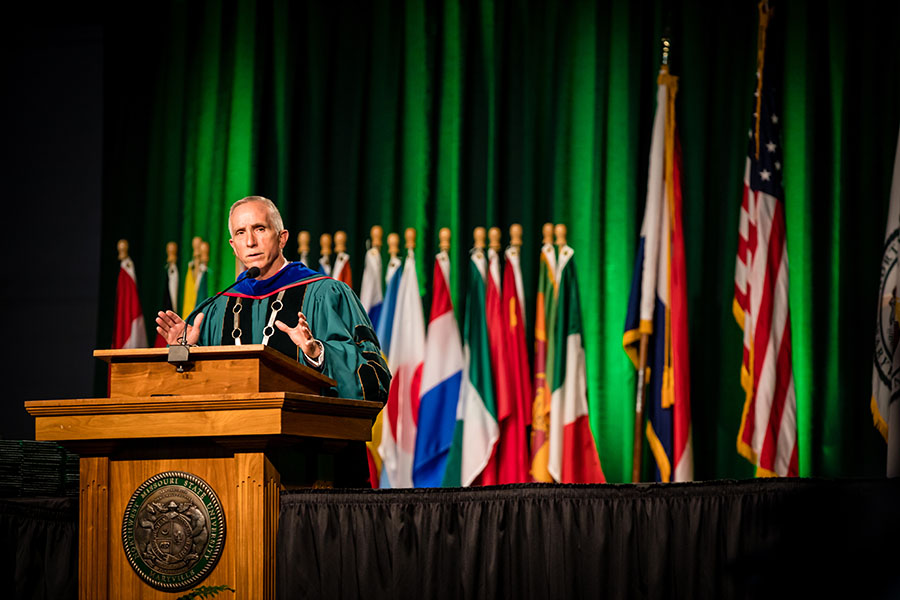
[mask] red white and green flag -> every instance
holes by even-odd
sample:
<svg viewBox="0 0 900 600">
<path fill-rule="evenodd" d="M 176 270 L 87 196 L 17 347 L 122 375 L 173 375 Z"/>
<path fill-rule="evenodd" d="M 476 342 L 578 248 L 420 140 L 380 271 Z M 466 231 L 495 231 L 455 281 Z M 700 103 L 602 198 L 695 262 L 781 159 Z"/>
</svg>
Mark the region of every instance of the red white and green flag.
<svg viewBox="0 0 900 600">
<path fill-rule="evenodd" d="M 490 348 L 485 320 L 485 310 L 487 262 L 483 249 L 475 248 L 470 254 L 468 287 L 464 320 L 464 367 L 461 392 L 456 417 L 456 424 L 443 484 L 445 486 L 469 486 L 475 483 L 486 485 L 496 483 L 496 474 L 489 465 L 499 438 L 499 428 L 492 381 Z"/>
<path fill-rule="evenodd" d="M 574 251 L 566 244 L 559 248 L 557 272 L 557 296 L 555 304 L 552 367 L 552 389 L 551 396 L 548 471 L 555 481 L 561 483 L 604 483 L 605 479 L 589 422 L 586 380 L 586 369 L 581 312 L 577 279 L 574 261 Z"/>
</svg>

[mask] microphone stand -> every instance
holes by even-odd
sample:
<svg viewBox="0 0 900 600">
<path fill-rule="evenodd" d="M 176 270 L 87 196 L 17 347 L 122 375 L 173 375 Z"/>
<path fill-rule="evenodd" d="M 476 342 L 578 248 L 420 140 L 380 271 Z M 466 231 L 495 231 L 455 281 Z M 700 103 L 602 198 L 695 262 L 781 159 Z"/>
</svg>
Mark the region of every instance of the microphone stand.
<svg viewBox="0 0 900 600">
<path fill-rule="evenodd" d="M 233 283 L 219 292 L 214 296 L 205 300 L 191 312 L 184 321 L 184 329 L 176 344 L 168 346 L 168 353 L 167 362 L 176 366 L 176 372 L 183 373 L 186 365 L 190 363 L 190 346 L 186 343 L 188 323 L 204 308 L 210 304 L 226 292 L 234 287 L 239 283 L 247 279 L 253 279 L 259 276 L 260 272 L 260 268 L 253 266 L 245 272 L 244 277 L 238 279 Z"/>
</svg>

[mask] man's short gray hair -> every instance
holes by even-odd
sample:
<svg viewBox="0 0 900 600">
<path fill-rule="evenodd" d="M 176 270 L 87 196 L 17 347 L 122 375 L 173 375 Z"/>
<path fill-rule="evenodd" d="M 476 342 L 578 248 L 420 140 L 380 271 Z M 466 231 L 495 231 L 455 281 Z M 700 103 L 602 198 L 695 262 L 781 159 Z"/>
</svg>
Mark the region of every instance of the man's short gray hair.
<svg viewBox="0 0 900 600">
<path fill-rule="evenodd" d="M 229 233 L 233 238 L 233 232 L 231 222 L 231 217 L 238 206 L 252 202 L 257 202 L 265 205 L 268 212 L 270 222 L 273 226 L 277 234 L 284 230 L 283 220 L 277 207 L 270 199 L 260 196 L 248 196 L 237 201 L 232 205 L 229 212 L 228 225 Z"/>
</svg>

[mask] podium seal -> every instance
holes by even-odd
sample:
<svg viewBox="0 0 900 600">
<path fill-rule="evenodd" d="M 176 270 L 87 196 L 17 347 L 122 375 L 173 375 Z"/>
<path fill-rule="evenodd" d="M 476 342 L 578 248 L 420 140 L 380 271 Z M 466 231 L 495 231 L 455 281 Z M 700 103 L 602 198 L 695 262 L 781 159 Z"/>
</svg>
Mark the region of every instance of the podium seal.
<svg viewBox="0 0 900 600">
<path fill-rule="evenodd" d="M 154 476 L 142 483 L 132 495 L 125 509 L 122 528 L 123 549 L 132 568 L 149 585 L 160 590 L 172 592 L 185 590 L 195 586 L 209 575 L 222 554 L 226 533 L 224 512 L 220 501 L 211 487 L 197 476 L 186 472 L 168 471 Z"/>
</svg>

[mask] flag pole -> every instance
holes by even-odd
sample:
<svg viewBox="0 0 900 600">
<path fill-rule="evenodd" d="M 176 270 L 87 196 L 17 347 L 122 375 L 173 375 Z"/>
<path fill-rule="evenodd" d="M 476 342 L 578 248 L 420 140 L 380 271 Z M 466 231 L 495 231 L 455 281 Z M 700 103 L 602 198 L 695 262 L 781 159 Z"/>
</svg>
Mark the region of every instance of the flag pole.
<svg viewBox="0 0 900 600">
<path fill-rule="evenodd" d="M 641 470 L 643 435 L 643 409 L 645 394 L 645 390 L 647 359 L 647 354 L 649 343 L 649 335 L 643 332 L 640 339 L 639 362 L 637 388 L 635 402 L 635 413 L 634 436 L 633 459 L 632 482 L 635 483 L 639 482 L 641 478 Z"/>
</svg>

